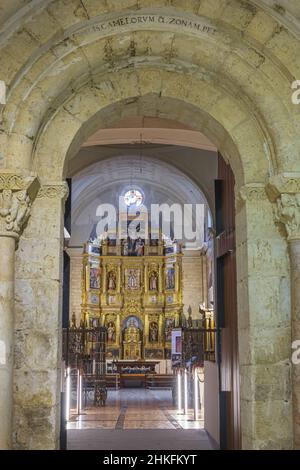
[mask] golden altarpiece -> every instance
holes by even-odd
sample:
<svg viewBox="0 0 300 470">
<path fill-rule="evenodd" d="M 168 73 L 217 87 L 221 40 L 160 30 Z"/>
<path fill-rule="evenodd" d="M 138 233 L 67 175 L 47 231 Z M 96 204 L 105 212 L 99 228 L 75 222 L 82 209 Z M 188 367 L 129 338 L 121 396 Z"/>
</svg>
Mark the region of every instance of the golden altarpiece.
<svg viewBox="0 0 300 470">
<path fill-rule="evenodd" d="M 101 241 L 97 240 L 88 242 L 84 245 L 82 280 L 82 319 L 87 326 L 106 326 L 108 335 L 107 358 L 116 360 L 169 359 L 171 354 L 171 332 L 174 327 L 178 327 L 181 321 L 183 307 L 182 300 L 182 257 L 179 244 L 166 242 L 160 233 L 156 239 L 143 240 L 139 238 L 135 240 L 126 239 L 121 241 L 107 238 Z"/>
</svg>

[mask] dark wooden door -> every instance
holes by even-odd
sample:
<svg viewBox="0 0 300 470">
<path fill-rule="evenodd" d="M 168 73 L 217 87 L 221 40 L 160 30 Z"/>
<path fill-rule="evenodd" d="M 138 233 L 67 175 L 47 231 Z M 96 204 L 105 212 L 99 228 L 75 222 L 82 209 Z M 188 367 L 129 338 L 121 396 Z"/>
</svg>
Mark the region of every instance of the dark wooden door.
<svg viewBox="0 0 300 470">
<path fill-rule="evenodd" d="M 222 449 L 240 449 L 240 414 L 239 381 L 238 341 L 237 320 L 237 290 L 236 265 L 235 218 L 234 175 L 230 167 L 219 154 L 218 159 L 218 178 L 215 183 L 216 219 L 216 262 L 217 324 L 221 329 L 219 341 L 220 382 L 220 443 Z"/>
</svg>

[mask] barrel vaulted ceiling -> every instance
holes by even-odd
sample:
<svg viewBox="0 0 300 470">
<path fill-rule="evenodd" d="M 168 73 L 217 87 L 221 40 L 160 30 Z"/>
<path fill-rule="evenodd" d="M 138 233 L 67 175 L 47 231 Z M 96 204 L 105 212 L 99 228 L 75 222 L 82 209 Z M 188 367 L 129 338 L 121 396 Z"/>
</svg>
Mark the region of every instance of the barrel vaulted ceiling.
<svg viewBox="0 0 300 470">
<path fill-rule="evenodd" d="M 75 176 L 72 180 L 72 235 L 70 244 L 78 246 L 88 239 L 92 229 L 99 219 L 96 215 L 96 211 L 99 204 L 111 204 L 118 209 L 119 199 L 128 188 L 139 188 L 145 196 L 144 204 L 150 210 L 152 204 L 203 204 L 207 205 L 205 197 L 196 184 L 183 173 L 171 165 L 150 157 L 127 155 L 123 154 L 120 156 L 106 159 L 93 164 Z"/>
</svg>

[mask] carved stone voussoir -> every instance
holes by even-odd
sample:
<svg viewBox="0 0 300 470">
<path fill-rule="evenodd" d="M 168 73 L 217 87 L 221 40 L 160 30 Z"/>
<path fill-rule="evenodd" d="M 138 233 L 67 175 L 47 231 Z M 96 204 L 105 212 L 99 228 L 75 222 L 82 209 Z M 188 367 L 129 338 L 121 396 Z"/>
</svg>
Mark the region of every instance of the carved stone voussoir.
<svg viewBox="0 0 300 470">
<path fill-rule="evenodd" d="M 62 182 L 58 184 L 48 184 L 42 185 L 37 195 L 37 198 L 62 199 L 64 202 L 67 198 L 69 193 L 69 189 L 67 184 L 66 182 Z"/>
<path fill-rule="evenodd" d="M 18 239 L 29 216 L 32 203 L 37 193 L 39 186 L 38 178 L 30 177 L 25 178 L 19 175 L 8 173 L 2 173 L 0 176 L 0 236 L 6 236 Z"/>
</svg>

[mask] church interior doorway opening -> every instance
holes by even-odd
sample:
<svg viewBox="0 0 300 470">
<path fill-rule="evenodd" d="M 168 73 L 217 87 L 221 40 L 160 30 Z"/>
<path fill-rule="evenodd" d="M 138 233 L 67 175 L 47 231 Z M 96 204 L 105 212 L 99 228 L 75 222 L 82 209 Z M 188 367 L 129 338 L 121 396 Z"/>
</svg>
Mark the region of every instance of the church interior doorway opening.
<svg viewBox="0 0 300 470">
<path fill-rule="evenodd" d="M 66 387 L 63 396 L 61 445 L 76 449 L 98 448 L 100 440 L 105 449 L 146 447 L 159 448 L 160 442 L 170 448 L 191 449 L 227 447 L 233 445 L 226 426 L 231 427 L 228 398 L 220 390 L 220 367 L 221 349 L 217 327 L 219 313 L 216 302 L 224 304 L 225 286 L 215 270 L 215 257 L 220 255 L 216 230 L 227 197 L 220 188 L 225 164 L 214 146 L 201 134 L 189 129 L 179 129 L 194 139 L 191 147 L 171 143 L 178 132 L 176 122 L 161 122 L 152 128 L 136 128 L 136 122 L 126 122 L 127 143 L 118 143 L 120 131 L 124 142 L 125 134 L 121 123 L 110 129 L 100 130 L 90 137 L 68 164 L 69 197 L 66 203 L 64 265 L 64 328 L 67 333 Z M 165 136 L 169 134 L 170 143 L 157 143 L 159 131 Z M 93 331 L 105 331 L 102 341 L 93 339 Z M 118 442 L 112 439 L 111 430 L 123 431 Z M 174 440 L 172 433 L 181 429 L 181 438 Z M 216 282 L 220 283 L 221 296 L 216 291 Z M 152 211 L 160 213 L 156 221 Z M 159 438 L 157 432 L 168 439 Z M 142 429 L 145 436 L 137 434 Z M 147 142 L 142 138 L 147 133 Z"/>
</svg>

